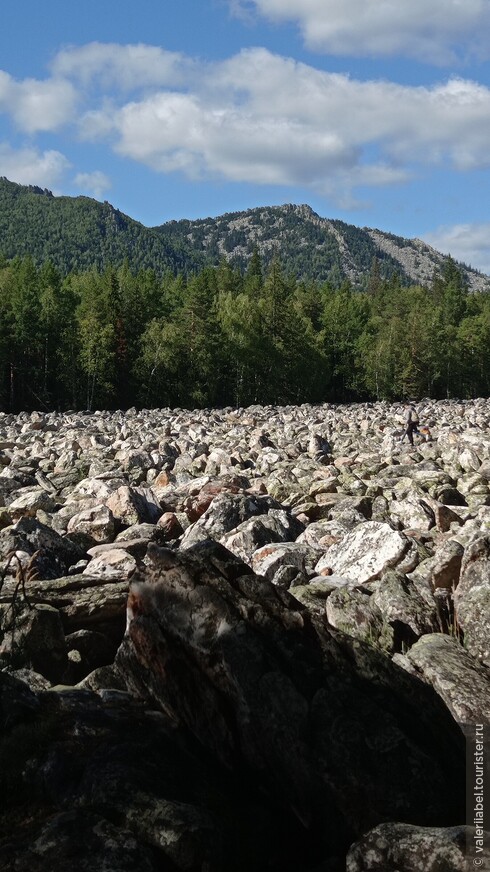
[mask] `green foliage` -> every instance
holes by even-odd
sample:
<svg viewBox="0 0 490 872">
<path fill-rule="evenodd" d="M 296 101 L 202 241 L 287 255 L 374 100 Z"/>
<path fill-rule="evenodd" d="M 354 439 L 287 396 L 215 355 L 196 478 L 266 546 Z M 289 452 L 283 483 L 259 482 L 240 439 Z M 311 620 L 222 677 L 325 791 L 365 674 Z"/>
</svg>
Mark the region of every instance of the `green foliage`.
<svg viewBox="0 0 490 872">
<path fill-rule="evenodd" d="M 5 266 L 1 259 L 30 256 L 37 267 L 49 260 L 63 277 L 74 271 L 117 269 L 123 266 L 132 272 L 151 271 L 161 280 L 162 276 L 194 275 L 206 266 L 226 265 L 230 272 L 217 281 L 221 290 L 230 290 L 222 284 L 232 284 L 236 294 L 242 290 L 241 275 L 247 274 L 247 293 L 257 276 L 254 254 L 262 259 L 261 267 L 267 272 L 276 256 L 285 275 L 304 282 L 328 282 L 334 288 L 339 288 L 348 279 L 355 289 L 377 292 L 382 284 L 399 276 L 399 283 L 408 287 L 412 282 L 413 271 L 424 259 L 424 271 L 419 274 L 426 276 L 427 262 L 439 263 L 439 256 L 427 247 L 384 232 L 379 238 L 366 228 L 359 228 L 340 221 L 322 219 L 307 206 L 287 205 L 261 208 L 193 221 L 171 221 L 157 227 L 147 228 L 110 205 L 87 197 L 54 197 L 50 191 L 31 186 L 20 186 L 0 177 L 0 270 Z M 452 261 L 448 268 L 467 275 L 469 267 L 457 267 Z M 448 275 L 443 275 L 440 280 L 448 282 Z"/>
<path fill-rule="evenodd" d="M 37 266 L 49 259 L 64 274 L 74 270 L 88 270 L 91 266 L 101 270 L 111 265 L 119 267 L 129 256 L 133 270 L 152 268 L 161 273 L 169 269 L 173 272 L 185 269 L 195 269 L 203 263 L 202 258 L 195 254 L 183 238 L 177 240 L 173 246 L 158 229 L 147 228 L 115 209 L 107 202 L 102 203 L 87 197 L 54 197 L 49 191 L 34 187 L 20 186 L 0 177 L 0 250 L 6 258 L 30 255 Z"/>
<path fill-rule="evenodd" d="M 267 268 L 255 250 L 244 273 L 222 258 L 216 267 L 207 266 L 190 274 L 165 271 L 160 279 L 153 269 L 132 270 L 127 259 L 120 265 L 70 273 L 64 279 L 50 259 L 38 267 L 29 255 L 0 263 L 0 407 L 10 411 L 35 408 L 127 408 L 134 405 L 191 407 L 356 400 L 487 395 L 490 391 L 490 295 L 486 292 L 468 294 L 459 269 L 450 259 L 429 289 L 418 286 L 403 287 L 397 275 L 383 279 L 378 262 L 371 260 L 364 291 L 356 290 L 345 280 L 339 287 L 294 279 L 277 256 Z"/>
</svg>

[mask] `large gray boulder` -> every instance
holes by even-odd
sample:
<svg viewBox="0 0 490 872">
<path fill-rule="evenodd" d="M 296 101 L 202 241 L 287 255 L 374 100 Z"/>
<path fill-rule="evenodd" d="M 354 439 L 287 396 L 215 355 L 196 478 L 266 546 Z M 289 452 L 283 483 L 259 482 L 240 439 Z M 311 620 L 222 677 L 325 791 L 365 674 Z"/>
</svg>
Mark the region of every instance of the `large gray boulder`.
<svg viewBox="0 0 490 872">
<path fill-rule="evenodd" d="M 442 828 L 413 826 L 401 823 L 384 823 L 375 828 L 360 839 L 349 851 L 346 864 L 346 872 L 464 872 L 468 871 L 466 844 L 471 842 L 475 832 L 469 827 L 459 826 L 446 829 Z M 476 865 L 472 868 L 485 868 L 490 856 L 486 850 L 480 866 Z"/>
<path fill-rule="evenodd" d="M 130 691 L 146 699 L 188 730 L 204 748 L 223 764 L 258 780 L 308 831 L 310 840 L 331 854 L 346 850 L 346 840 L 396 813 L 406 821 L 450 823 L 461 819 L 463 743 L 458 729 L 432 689 L 402 671 L 376 650 L 329 631 L 285 591 L 252 574 L 249 568 L 211 540 L 181 553 L 149 545 L 152 566 L 132 584 L 128 604 L 128 629 L 116 659 L 116 669 Z M 452 762 L 450 773 L 447 768 L 448 753 Z"/>
<path fill-rule="evenodd" d="M 6 528 L 0 532 L 0 555 L 5 559 L 13 552 L 23 552 L 32 559 L 31 574 L 43 579 L 52 579 L 64 575 L 70 567 L 84 557 L 84 550 L 68 539 L 59 535 L 56 531 L 34 518 L 21 518 L 15 525 Z M 13 561 L 13 569 L 17 567 L 17 561 Z"/>
<path fill-rule="evenodd" d="M 352 587 L 342 586 L 332 592 L 326 602 L 326 614 L 329 624 L 347 634 L 381 649 L 392 650 L 394 642 L 393 629 L 388 622 L 384 620 L 381 612 L 374 602 L 371 593 L 359 587 L 354 589 Z"/>
<path fill-rule="evenodd" d="M 365 521 L 346 534 L 341 541 L 331 546 L 325 556 L 316 566 L 316 571 L 320 573 L 327 567 L 337 574 L 361 583 L 368 582 L 380 577 L 383 572 L 387 569 L 401 563 L 410 548 L 410 540 L 402 533 L 395 531 L 387 524 L 374 521 Z"/>
<path fill-rule="evenodd" d="M 460 724 L 475 723 L 490 723 L 490 675 L 478 668 L 478 664 L 474 659 L 460 644 L 455 638 L 437 633 L 423 636 L 407 653 L 407 658 L 424 680 L 431 684 Z"/>
<path fill-rule="evenodd" d="M 25 602 L 12 601 L 12 603 L 0 605 L 0 668 L 7 665 L 13 668 L 27 668 L 39 673 L 50 680 L 56 681 L 60 680 L 68 664 L 66 643 L 62 621 L 58 610 L 47 604 L 29 605 Z"/>
<path fill-rule="evenodd" d="M 375 585 L 375 589 L 372 599 L 372 606 L 377 607 L 384 621 L 392 627 L 394 635 L 394 644 L 395 650 L 400 650 L 404 646 L 408 646 L 421 636 L 427 633 L 437 632 L 439 628 L 439 619 L 436 601 L 429 602 L 423 598 L 415 584 L 404 575 L 393 570 L 387 570 Z"/>
<path fill-rule="evenodd" d="M 227 534 L 236 529 L 239 525 L 253 517 L 267 514 L 269 508 L 281 509 L 280 505 L 268 496 L 261 496 L 249 494 L 237 494 L 224 492 L 217 494 L 202 515 L 185 533 L 181 541 L 180 548 L 190 548 L 199 542 L 210 538 L 219 540 Z"/>
<path fill-rule="evenodd" d="M 484 536 L 469 544 L 465 550 L 461 566 L 460 579 L 454 595 L 457 622 L 464 631 L 465 646 L 471 654 L 488 667 L 490 663 L 490 536 Z"/>
</svg>

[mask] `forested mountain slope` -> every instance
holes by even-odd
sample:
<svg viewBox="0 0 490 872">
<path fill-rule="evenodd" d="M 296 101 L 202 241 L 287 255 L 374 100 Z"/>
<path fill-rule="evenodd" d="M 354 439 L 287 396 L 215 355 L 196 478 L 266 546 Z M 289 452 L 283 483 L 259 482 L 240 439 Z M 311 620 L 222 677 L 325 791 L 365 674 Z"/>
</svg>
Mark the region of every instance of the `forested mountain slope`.
<svg viewBox="0 0 490 872">
<path fill-rule="evenodd" d="M 126 258 L 135 270 L 151 268 L 162 274 L 165 270 L 178 271 L 192 269 L 201 265 L 202 256 L 196 257 L 184 241 L 168 241 L 164 234 L 148 228 L 117 210 L 107 202 L 102 203 L 88 197 L 76 197 L 54 196 L 49 190 L 31 186 L 21 186 L 0 177 L 0 253 L 8 258 L 30 255 L 38 266 L 49 259 L 64 274 L 74 270 L 85 270 L 93 266 L 101 270 L 109 265 L 120 266 Z"/>
<path fill-rule="evenodd" d="M 202 252 L 215 263 L 223 256 L 244 268 L 248 264 L 253 249 L 257 249 L 265 265 L 269 265 L 274 256 L 278 257 L 284 269 L 299 278 L 330 282 L 336 287 L 346 278 L 356 287 L 364 288 L 368 286 L 374 262 L 381 278 L 388 279 L 397 273 L 402 283 L 429 286 L 435 271 L 443 267 L 446 257 L 419 239 L 410 240 L 377 230 L 357 227 L 341 221 L 321 218 L 307 205 L 288 205 L 278 207 L 264 207 L 196 221 L 169 222 L 158 229 L 163 236 L 177 242 L 190 244 L 194 250 Z M 483 290 L 489 287 L 489 278 L 462 264 L 461 269 L 470 290 Z"/>
<path fill-rule="evenodd" d="M 440 270 L 447 258 L 418 239 L 409 240 L 369 228 L 359 228 L 341 221 L 321 218 L 307 205 L 289 205 L 259 208 L 195 221 L 171 221 L 155 228 L 148 228 L 117 210 L 107 202 L 102 203 L 87 197 L 57 197 L 47 190 L 19 185 L 0 178 L 0 253 L 8 258 L 30 254 L 37 266 L 49 259 L 63 273 L 91 268 L 119 267 L 126 259 L 133 270 L 150 268 L 161 274 L 168 270 L 175 272 L 194 272 L 206 265 L 216 265 L 224 258 L 242 269 L 246 268 L 255 249 L 266 267 L 277 256 L 285 271 L 298 279 L 328 281 L 336 288 L 347 278 L 355 288 L 367 288 L 374 271 L 387 280 L 397 273 L 402 284 L 430 285 L 435 270 Z M 462 272 L 470 290 L 489 289 L 489 278 L 462 264 Z"/>
</svg>

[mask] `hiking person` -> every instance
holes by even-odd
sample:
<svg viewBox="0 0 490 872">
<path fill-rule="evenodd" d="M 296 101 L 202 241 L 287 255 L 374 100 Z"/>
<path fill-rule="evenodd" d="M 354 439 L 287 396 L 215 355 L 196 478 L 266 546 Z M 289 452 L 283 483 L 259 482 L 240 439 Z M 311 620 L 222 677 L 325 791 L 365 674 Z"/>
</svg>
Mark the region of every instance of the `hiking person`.
<svg viewBox="0 0 490 872">
<path fill-rule="evenodd" d="M 406 435 L 412 447 L 414 445 L 413 436 L 414 432 L 418 434 L 418 429 L 419 419 L 418 414 L 413 404 L 407 403 L 405 406 L 404 418 L 405 428 L 404 432 L 400 441 L 403 442 Z"/>
</svg>

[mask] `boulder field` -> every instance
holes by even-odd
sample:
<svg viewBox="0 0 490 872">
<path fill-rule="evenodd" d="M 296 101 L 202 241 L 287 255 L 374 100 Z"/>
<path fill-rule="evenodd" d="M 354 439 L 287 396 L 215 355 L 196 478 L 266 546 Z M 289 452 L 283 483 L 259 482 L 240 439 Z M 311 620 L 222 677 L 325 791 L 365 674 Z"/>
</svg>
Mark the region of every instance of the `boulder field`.
<svg viewBox="0 0 490 872">
<path fill-rule="evenodd" d="M 416 408 L 429 434 L 402 443 L 402 406 L 387 403 L 182 410 L 0 414 L 0 867 L 3 871 L 144 872 L 290 872 L 460 872 L 475 832 L 465 825 L 465 734 L 490 720 L 490 399 L 423 401 Z"/>
</svg>

